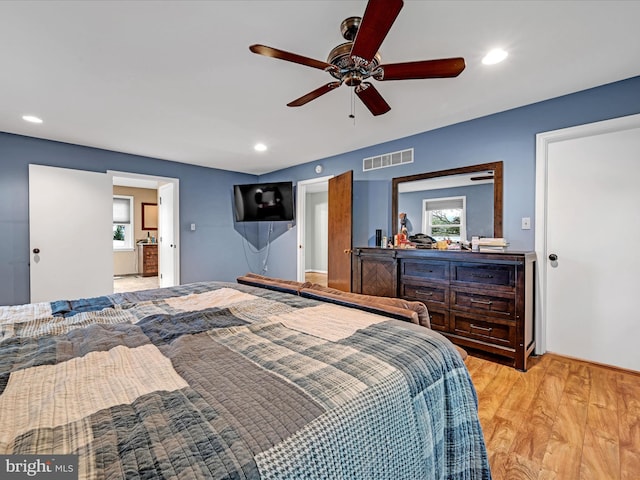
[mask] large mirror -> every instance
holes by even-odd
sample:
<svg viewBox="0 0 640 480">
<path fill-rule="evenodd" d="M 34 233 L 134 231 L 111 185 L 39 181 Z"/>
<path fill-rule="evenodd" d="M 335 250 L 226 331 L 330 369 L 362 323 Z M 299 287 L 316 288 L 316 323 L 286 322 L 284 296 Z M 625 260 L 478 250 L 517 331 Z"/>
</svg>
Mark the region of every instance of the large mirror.
<svg viewBox="0 0 640 480">
<path fill-rule="evenodd" d="M 493 237 L 502 237 L 503 233 L 502 221 L 503 201 L 503 163 L 502 161 L 394 178 L 392 182 L 392 234 L 395 235 L 404 225 L 409 235 L 427 234 L 430 228 L 435 232 L 442 232 L 444 228 L 433 225 L 442 222 L 430 219 L 437 218 L 430 216 L 429 211 L 459 208 L 464 212 L 463 220 L 454 219 L 453 226 L 457 221 L 464 225 L 458 229 L 463 240 L 470 240 L 472 236 Z M 402 220 L 398 217 L 401 213 L 406 215 Z M 455 227 L 449 227 L 450 231 L 455 232 Z"/>
</svg>

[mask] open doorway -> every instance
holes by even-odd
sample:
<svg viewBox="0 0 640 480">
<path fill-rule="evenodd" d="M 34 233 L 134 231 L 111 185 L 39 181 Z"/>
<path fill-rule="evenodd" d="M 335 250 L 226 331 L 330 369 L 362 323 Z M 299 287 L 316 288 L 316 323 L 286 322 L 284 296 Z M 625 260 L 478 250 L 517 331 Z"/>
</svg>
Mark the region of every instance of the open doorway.
<svg viewBox="0 0 640 480">
<path fill-rule="evenodd" d="M 112 176 L 114 193 L 114 206 L 117 198 L 123 197 L 130 202 L 131 210 L 129 229 L 130 238 L 126 238 L 126 234 L 120 235 L 126 239 L 125 248 L 115 249 L 117 224 L 114 216 L 114 293 L 179 285 L 179 261 L 178 236 L 179 232 L 178 179 L 136 174 L 125 172 L 107 172 Z M 120 226 L 125 233 L 127 229 L 127 224 Z"/>
<path fill-rule="evenodd" d="M 297 263 L 297 280 L 303 282 L 307 281 L 327 286 L 328 258 L 328 181 L 332 177 L 328 176 L 297 182 L 297 207 L 296 215 L 298 248 Z"/>
<path fill-rule="evenodd" d="M 170 200 L 158 211 L 157 240 L 159 246 L 163 245 L 163 236 L 170 250 L 170 255 L 163 255 L 159 248 L 160 286 L 179 285 L 178 216 L 178 179 L 148 176 L 121 172 L 109 172 L 105 173 L 29 164 L 29 201 L 30 299 L 31 303 L 52 301 L 60 299 L 87 298 L 113 293 L 114 253 L 113 177 L 155 181 L 154 185 L 142 185 L 159 190 L 166 189 Z M 130 236 L 129 250 L 134 250 L 136 238 Z M 156 203 L 160 204 L 164 193 L 158 193 Z M 165 212 L 165 219 L 160 218 L 160 212 Z M 126 225 L 126 218 L 121 218 L 122 223 Z"/>
</svg>

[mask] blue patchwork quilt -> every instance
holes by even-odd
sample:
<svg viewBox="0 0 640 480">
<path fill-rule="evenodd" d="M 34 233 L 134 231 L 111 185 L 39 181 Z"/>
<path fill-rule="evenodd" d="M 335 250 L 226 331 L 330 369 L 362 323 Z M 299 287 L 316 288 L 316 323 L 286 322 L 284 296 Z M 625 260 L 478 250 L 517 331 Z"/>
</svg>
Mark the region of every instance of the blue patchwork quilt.
<svg viewBox="0 0 640 480">
<path fill-rule="evenodd" d="M 477 412 L 477 398 L 466 367 L 449 341 L 429 329 L 366 312 L 284 293 L 230 283 L 209 282 L 80 300 L 0 307 L 0 454 L 77 454 L 81 479 L 374 479 L 491 479 L 486 452 Z"/>
</svg>

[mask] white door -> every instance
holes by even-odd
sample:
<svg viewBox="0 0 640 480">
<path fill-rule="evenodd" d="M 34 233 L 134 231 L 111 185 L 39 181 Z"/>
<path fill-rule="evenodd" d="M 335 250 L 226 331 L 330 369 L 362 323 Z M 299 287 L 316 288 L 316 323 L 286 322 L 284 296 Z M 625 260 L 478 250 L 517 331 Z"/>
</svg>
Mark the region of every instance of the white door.
<svg viewBox="0 0 640 480">
<path fill-rule="evenodd" d="M 159 221 L 158 230 L 159 250 L 159 283 L 160 287 L 165 287 L 174 286 L 179 284 L 179 275 L 178 252 L 177 244 L 178 238 L 176 214 L 178 212 L 176 185 L 172 182 L 160 185 L 158 189 Z"/>
<path fill-rule="evenodd" d="M 111 178 L 107 174 L 29 164 L 29 218 L 30 240 L 30 300 L 36 302 L 93 297 L 113 293 L 113 233 L 112 229 L 113 209 Z"/>
<path fill-rule="evenodd" d="M 637 340 L 640 335 L 640 319 L 636 297 L 640 291 L 640 255 L 637 245 L 640 238 L 640 186 L 640 115 L 636 127 L 611 131 L 612 124 L 604 122 L 585 127 L 586 133 L 573 129 L 564 137 L 546 144 L 546 226 L 546 235 L 539 257 L 544 266 L 543 311 L 546 316 L 546 347 L 548 351 L 628 369 L 640 370 L 640 356 L 637 352 Z"/>
</svg>

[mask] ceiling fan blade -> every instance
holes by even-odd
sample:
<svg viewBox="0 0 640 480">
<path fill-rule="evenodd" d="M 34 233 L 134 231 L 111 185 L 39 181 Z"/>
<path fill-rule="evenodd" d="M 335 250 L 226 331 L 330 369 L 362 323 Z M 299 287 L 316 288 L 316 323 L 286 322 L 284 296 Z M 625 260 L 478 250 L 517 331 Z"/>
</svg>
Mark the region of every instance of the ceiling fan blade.
<svg viewBox="0 0 640 480">
<path fill-rule="evenodd" d="M 391 108 L 372 84 L 368 82 L 364 82 L 355 89 L 356 94 L 375 117 L 388 112 Z"/>
<path fill-rule="evenodd" d="M 340 86 L 341 82 L 337 81 L 326 84 L 307 94 L 287 104 L 290 107 L 294 107 L 301 106 L 319 97 Z"/>
<path fill-rule="evenodd" d="M 323 70 L 334 67 L 332 65 L 326 62 L 306 57 L 285 51 L 262 45 L 256 44 L 249 47 L 250 51 L 254 53 L 266 56 L 304 65 Z"/>
<path fill-rule="evenodd" d="M 364 59 L 366 62 L 370 62 L 374 57 L 387 34 L 403 6 L 403 0 L 369 0 L 355 39 L 353 45 L 350 56 Z"/>
<path fill-rule="evenodd" d="M 435 78 L 446 78 L 458 76 L 465 68 L 465 63 L 464 58 L 459 57 L 455 58 L 420 61 L 383 65 L 379 66 L 382 72 L 374 74 L 374 78 L 381 81 L 392 80 L 418 79 Z"/>
</svg>

